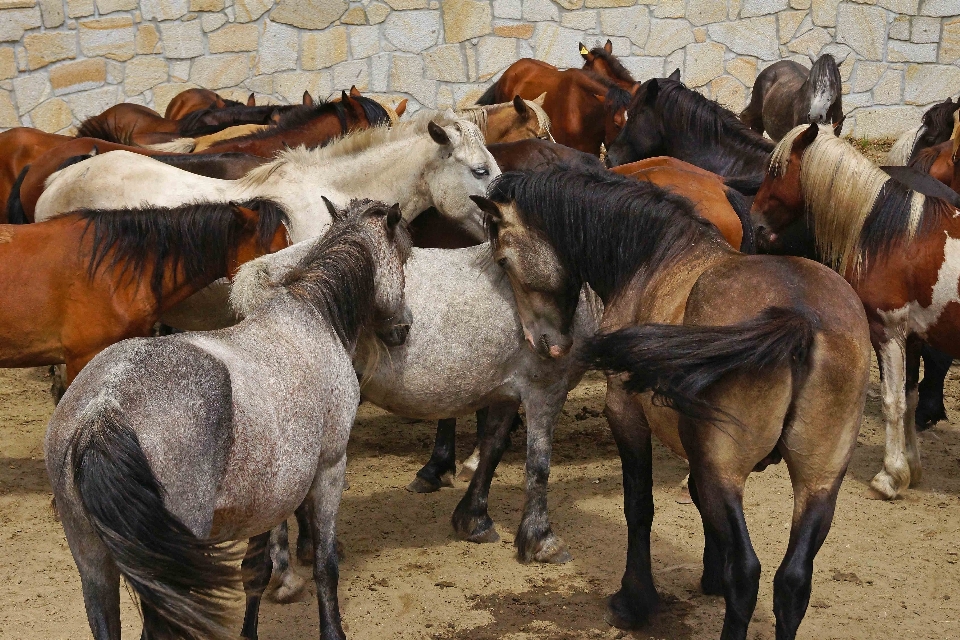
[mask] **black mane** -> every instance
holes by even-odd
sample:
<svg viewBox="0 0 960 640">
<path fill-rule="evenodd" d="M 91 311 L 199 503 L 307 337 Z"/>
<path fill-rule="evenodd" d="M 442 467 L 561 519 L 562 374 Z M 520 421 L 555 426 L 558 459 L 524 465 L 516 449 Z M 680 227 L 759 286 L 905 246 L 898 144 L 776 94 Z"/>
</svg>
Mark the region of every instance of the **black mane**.
<svg viewBox="0 0 960 640">
<path fill-rule="evenodd" d="M 883 186 L 875 202 L 862 227 L 858 241 L 858 247 L 864 262 L 868 264 L 873 260 L 889 255 L 894 250 L 907 244 L 910 221 L 911 201 L 915 192 L 895 179 L 889 179 Z M 941 199 L 927 196 L 925 201 L 922 213 L 914 237 L 920 237 L 930 232 L 944 216 L 951 216 L 955 210 L 949 203 Z"/>
<path fill-rule="evenodd" d="M 134 146 L 129 131 L 121 133 L 117 131 L 98 115 L 90 117 L 85 120 L 78 126 L 75 138 L 83 138 L 85 137 L 99 139 L 109 142 L 129 146 Z"/>
<path fill-rule="evenodd" d="M 590 49 L 590 54 L 605 61 L 611 69 L 617 79 L 627 82 L 634 83 L 636 82 L 632 75 L 622 64 L 617 57 L 612 54 L 607 52 L 601 45 Z"/>
<path fill-rule="evenodd" d="M 641 268 L 649 275 L 670 264 L 701 239 L 719 237 L 715 227 L 698 216 L 691 202 L 653 184 L 629 179 L 607 171 L 585 171 L 556 166 L 537 172 L 506 172 L 496 179 L 489 189 L 490 199 L 502 204 L 513 202 L 524 223 L 541 232 L 548 238 L 569 273 L 582 282 L 587 282 L 607 303 L 627 284 Z"/>
<path fill-rule="evenodd" d="M 324 236 L 317 240 L 298 264 L 287 272 L 280 283 L 296 298 L 312 305 L 330 324 L 345 347 L 356 341 L 362 328 L 374 321 L 375 273 L 376 265 L 364 228 L 368 212 L 389 208 L 383 203 L 365 199 L 354 199 L 349 204 L 347 210 L 334 219 L 333 224 Z M 409 252 L 410 238 L 405 224 L 401 221 L 396 231 L 401 235 L 398 239 L 405 251 Z"/>
<path fill-rule="evenodd" d="M 247 124 L 269 124 L 274 113 L 284 114 L 303 108 L 302 105 L 273 105 L 249 106 L 240 104 L 222 108 L 212 107 L 191 112 L 177 121 L 179 135 L 186 137 L 198 137 L 215 133 L 231 126 Z"/>
<path fill-rule="evenodd" d="M 655 79 L 659 87 L 655 107 L 659 114 L 664 127 L 668 131 L 685 132 L 695 138 L 716 146 L 719 151 L 732 146 L 753 154 L 764 154 L 769 156 L 775 147 L 775 143 L 752 130 L 733 113 L 719 104 L 688 88 L 679 81 L 667 79 Z M 644 93 L 638 90 L 637 98 Z"/>
<path fill-rule="evenodd" d="M 633 96 L 630 92 L 615 84 L 608 88 L 604 101 L 604 106 L 607 111 L 613 113 L 621 109 L 628 109 Z"/>
<path fill-rule="evenodd" d="M 276 202 L 265 199 L 256 199 L 247 202 L 191 204 L 170 208 L 148 206 L 121 210 L 84 209 L 64 215 L 77 217 L 87 222 L 83 236 L 92 230 L 93 237 L 88 266 L 89 277 L 93 278 L 100 269 L 118 270 L 121 277 L 126 273 L 139 285 L 148 267 L 152 268 L 151 289 L 158 303 L 161 299 L 163 279 L 168 270 L 173 273 L 183 270 L 183 282 L 192 282 L 208 275 L 227 275 L 229 257 L 241 239 L 242 221 L 234 213 L 234 205 L 259 211 L 259 221 L 256 231 L 259 247 L 265 252 L 279 225 L 287 222 L 287 215 Z"/>
<path fill-rule="evenodd" d="M 925 127 L 923 133 L 918 137 L 913 149 L 911 159 L 924 149 L 938 145 L 951 138 L 954 127 L 953 113 L 960 107 L 960 99 L 955 104 L 949 97 L 946 101 L 936 104 L 925 112 L 922 117 L 922 123 Z"/>
</svg>

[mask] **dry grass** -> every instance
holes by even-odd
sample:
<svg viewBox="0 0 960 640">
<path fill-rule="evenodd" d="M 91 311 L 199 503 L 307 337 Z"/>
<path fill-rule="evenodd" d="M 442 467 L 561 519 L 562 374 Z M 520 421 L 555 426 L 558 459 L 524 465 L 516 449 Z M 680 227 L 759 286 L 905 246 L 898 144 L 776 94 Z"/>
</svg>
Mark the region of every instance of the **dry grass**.
<svg viewBox="0 0 960 640">
<path fill-rule="evenodd" d="M 893 145 L 895 141 L 894 139 L 873 139 L 848 137 L 847 140 L 859 151 L 865 156 L 876 164 L 880 164 Z"/>
</svg>

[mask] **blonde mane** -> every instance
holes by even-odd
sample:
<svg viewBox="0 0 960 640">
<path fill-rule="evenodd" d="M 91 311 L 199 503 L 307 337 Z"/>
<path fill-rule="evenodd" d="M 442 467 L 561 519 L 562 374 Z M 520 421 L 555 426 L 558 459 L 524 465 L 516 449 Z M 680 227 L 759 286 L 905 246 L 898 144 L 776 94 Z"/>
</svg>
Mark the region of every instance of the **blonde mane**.
<svg viewBox="0 0 960 640">
<path fill-rule="evenodd" d="M 830 127 L 820 124 L 820 131 L 813 143 L 804 152 L 801 160 L 800 187 L 807 214 L 812 221 L 818 250 L 823 260 L 841 273 L 845 273 L 852 267 L 856 275 L 865 267 L 860 242 L 861 233 L 883 187 L 891 178 L 844 140 L 836 137 Z M 784 176 L 791 158 L 791 152 L 797 137 L 805 131 L 809 125 L 801 125 L 790 131 L 776 146 L 770 159 L 770 172 L 775 176 Z M 914 193 L 911 202 L 910 218 L 906 227 L 908 239 L 912 239 L 919 225 L 925 202 L 923 194 Z"/>
<path fill-rule="evenodd" d="M 886 165 L 893 166 L 907 166 L 915 145 L 926 125 L 920 125 L 903 133 L 896 141 L 885 157 L 884 161 Z"/>
<path fill-rule="evenodd" d="M 952 145 L 952 157 L 956 158 L 958 149 L 960 146 L 960 111 L 956 111 L 954 115 L 955 126 L 951 137 L 953 142 Z"/>
</svg>

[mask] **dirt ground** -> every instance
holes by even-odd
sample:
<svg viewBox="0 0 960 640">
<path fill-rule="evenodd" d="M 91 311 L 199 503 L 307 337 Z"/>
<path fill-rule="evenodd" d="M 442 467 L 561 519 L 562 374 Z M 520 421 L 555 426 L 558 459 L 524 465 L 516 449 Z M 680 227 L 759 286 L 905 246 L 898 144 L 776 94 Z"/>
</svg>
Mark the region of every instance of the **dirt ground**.
<svg viewBox="0 0 960 640">
<path fill-rule="evenodd" d="M 364 404 L 350 443 L 348 475 L 352 487 L 344 494 L 338 527 L 347 554 L 341 565 L 340 598 L 349 637 L 359 640 L 436 639 L 718 638 L 723 612 L 723 599 L 698 593 L 702 532 L 695 507 L 677 503 L 677 486 L 685 474 L 684 465 L 658 444 L 655 450 L 655 495 L 657 511 L 653 534 L 654 575 L 664 601 L 663 611 L 643 631 L 622 635 L 604 622 L 605 599 L 618 587 L 625 557 L 625 528 L 619 460 L 601 411 L 604 382 L 593 374 L 572 392 L 557 430 L 549 498 L 554 528 L 568 542 L 575 560 L 563 566 L 520 565 L 514 558 L 511 544 L 522 506 L 523 433 L 517 433 L 492 488 L 490 509 L 503 541 L 479 546 L 454 539 L 448 518 L 466 485 L 427 495 L 412 494 L 403 489 L 429 454 L 435 426 L 397 418 Z M 858 448 L 843 487 L 833 529 L 817 559 L 811 606 L 799 633 L 802 638 L 960 638 L 960 546 L 960 428 L 945 423 L 921 437 L 925 474 L 922 484 L 892 503 L 865 499 L 866 485 L 881 464 L 883 435 L 875 379 Z M 45 372 L 40 369 L 0 370 L 0 638 L 29 640 L 89 637 L 77 573 L 58 522 L 53 517 L 42 453 L 43 434 L 52 409 Z M 783 464 L 751 477 L 746 496 L 747 520 L 763 569 L 759 601 L 749 638 L 773 639 L 772 578 L 786 546 L 792 492 Z M 265 604 L 261 614 L 261 639 L 316 639 L 317 616 L 312 588 L 291 605 Z M 947 410 L 953 419 L 960 417 L 960 372 L 954 370 L 947 381 Z M 139 617 L 123 594 L 124 637 L 139 637 Z M 473 420 L 460 420 L 458 460 L 465 458 L 472 443 Z"/>
</svg>

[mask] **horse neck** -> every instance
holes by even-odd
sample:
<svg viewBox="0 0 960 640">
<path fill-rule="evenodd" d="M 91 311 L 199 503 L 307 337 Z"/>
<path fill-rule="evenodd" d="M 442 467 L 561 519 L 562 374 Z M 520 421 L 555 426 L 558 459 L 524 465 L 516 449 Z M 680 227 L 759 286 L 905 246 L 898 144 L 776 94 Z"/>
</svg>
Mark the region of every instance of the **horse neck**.
<svg viewBox="0 0 960 640">
<path fill-rule="evenodd" d="M 724 177 L 729 177 L 765 174 L 770 157 L 770 151 L 761 151 L 745 148 L 732 148 L 729 143 L 724 143 L 723 138 L 717 141 L 691 140 L 684 138 L 677 140 L 667 135 L 666 138 L 669 142 L 665 155 L 672 156 Z"/>
</svg>

